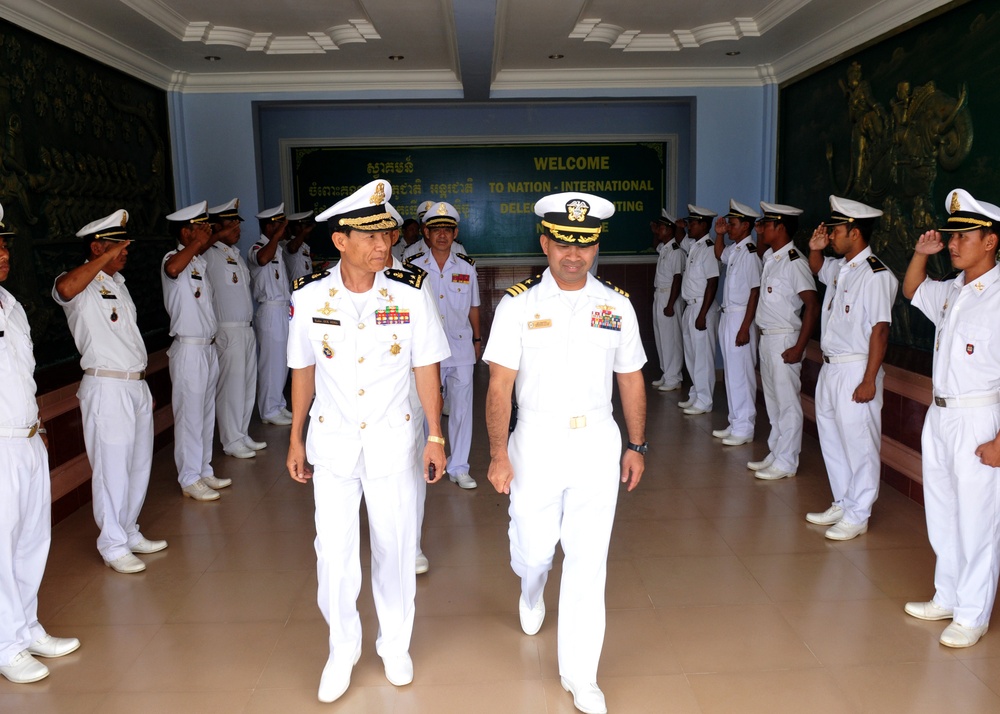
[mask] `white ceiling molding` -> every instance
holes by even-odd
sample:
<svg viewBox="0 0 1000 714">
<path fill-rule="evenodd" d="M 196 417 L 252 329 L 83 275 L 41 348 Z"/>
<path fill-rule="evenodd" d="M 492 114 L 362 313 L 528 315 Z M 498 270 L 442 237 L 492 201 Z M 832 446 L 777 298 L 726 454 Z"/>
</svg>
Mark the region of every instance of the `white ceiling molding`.
<svg viewBox="0 0 1000 714">
<path fill-rule="evenodd" d="M 610 45 L 611 49 L 619 49 L 625 52 L 678 51 L 684 48 L 695 48 L 711 42 L 726 40 L 737 40 L 746 36 L 761 36 L 757 24 L 753 18 L 735 18 L 731 21 L 704 25 L 691 30 L 681 29 L 665 34 L 657 34 L 643 33 L 637 30 L 626 30 L 620 26 L 601 22 L 600 18 L 580 20 L 569 35 L 570 39 L 581 39 L 586 42 L 595 41 Z"/>
<path fill-rule="evenodd" d="M 705 87 L 762 86 L 762 81 L 757 67 L 729 68 L 706 67 L 702 68 L 657 68 L 603 69 L 589 68 L 554 70 L 503 70 L 497 74 L 492 86 L 492 92 L 506 92 L 532 90 L 647 89 Z"/>
<path fill-rule="evenodd" d="M 461 98 L 463 89 L 461 82 L 451 70 L 404 71 L 381 71 L 278 72 L 262 73 L 177 73 L 169 89 L 189 93 L 318 92 L 330 95 L 340 92 L 366 92 L 401 91 L 417 95 L 434 93 L 440 96 L 434 98 Z"/>
</svg>

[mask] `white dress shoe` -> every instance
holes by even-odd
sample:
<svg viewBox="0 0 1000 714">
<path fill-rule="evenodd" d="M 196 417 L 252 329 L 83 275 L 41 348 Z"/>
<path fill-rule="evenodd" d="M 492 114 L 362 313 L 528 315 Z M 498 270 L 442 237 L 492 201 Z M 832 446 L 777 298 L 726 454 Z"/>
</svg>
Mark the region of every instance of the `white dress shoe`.
<svg viewBox="0 0 1000 714">
<path fill-rule="evenodd" d="M 795 476 L 795 472 L 787 472 L 780 469 L 773 464 L 764 468 L 756 470 L 754 474 L 755 478 L 763 480 L 779 480 L 785 478 L 790 478 Z"/>
<path fill-rule="evenodd" d="M 830 526 L 839 522 L 843 516 L 843 509 L 833 503 L 825 512 L 815 512 L 807 513 L 805 518 L 809 522 L 818 525 L 823 525 Z"/>
<path fill-rule="evenodd" d="M 522 595 L 519 599 L 519 614 L 522 631 L 529 636 L 537 634 L 543 624 L 546 612 L 545 610 L 544 597 L 540 596 L 538 602 L 533 608 L 528 606 Z"/>
<path fill-rule="evenodd" d="M 318 700 L 323 703 L 330 703 L 341 697 L 346 691 L 350 683 L 353 668 L 360 659 L 361 649 L 359 645 L 350 666 L 343 662 L 339 663 L 335 661 L 334 656 L 330 655 L 322 673 L 318 693 Z"/>
<path fill-rule="evenodd" d="M 907 614 L 918 619 L 932 621 L 952 619 L 954 610 L 938 606 L 933 600 L 926 602 L 910 602 L 906 603 L 904 610 Z"/>
<path fill-rule="evenodd" d="M 665 383 L 665 381 L 663 377 L 660 378 L 651 382 L 652 387 L 659 387 Z"/>
<path fill-rule="evenodd" d="M 711 407 L 706 408 L 702 408 L 694 406 L 690 406 L 683 409 L 683 413 L 686 415 L 699 415 L 706 414 L 711 412 Z"/>
<path fill-rule="evenodd" d="M 868 528 L 867 521 L 860 524 L 851 523 L 841 520 L 826 531 L 824 535 L 828 539 L 840 541 L 850 540 L 867 532 Z"/>
<path fill-rule="evenodd" d="M 722 444 L 728 446 L 737 446 L 753 442 L 753 435 L 740 437 L 742 436 L 730 435 L 722 439 Z"/>
<path fill-rule="evenodd" d="M 578 710 L 587 714 L 607 714 L 607 708 L 604 695 L 596 683 L 580 685 L 561 676 L 560 681 L 563 689 L 573 695 L 574 705 Z"/>
<path fill-rule="evenodd" d="M 243 443 L 246 447 L 255 451 L 259 451 L 265 449 L 267 446 L 267 442 L 259 441 L 254 440 L 248 436 L 243 438 Z"/>
<path fill-rule="evenodd" d="M 49 670 L 45 665 L 34 658 L 28 650 L 23 650 L 13 658 L 8 665 L 0 665 L 0 674 L 13 683 L 18 684 L 35 682 L 45 678 L 49 675 Z"/>
<path fill-rule="evenodd" d="M 429 569 L 429 562 L 426 556 L 421 552 L 416 556 L 415 563 L 415 571 L 417 575 L 427 573 Z"/>
<path fill-rule="evenodd" d="M 758 461 L 751 461 L 747 462 L 747 468 L 750 470 L 757 471 L 769 467 L 774 463 L 775 459 L 774 455 L 769 453 L 765 459 Z"/>
<path fill-rule="evenodd" d="M 256 451 L 241 443 L 230 449 L 223 451 L 227 455 L 239 459 L 248 459 L 256 457 Z"/>
<path fill-rule="evenodd" d="M 269 417 L 261 419 L 262 423 L 283 426 L 291 425 L 292 421 L 291 418 L 284 415 L 284 414 L 279 413 Z"/>
<path fill-rule="evenodd" d="M 140 537 L 134 544 L 130 546 L 130 550 L 134 553 L 145 554 L 150 554 L 162 551 L 168 547 L 167 540 L 149 540 L 144 537 Z"/>
<path fill-rule="evenodd" d="M 477 488 L 477 483 L 470 475 L 466 473 L 460 474 L 449 474 L 449 478 L 452 482 L 456 483 L 463 489 L 469 490 Z"/>
<path fill-rule="evenodd" d="M 283 408 L 280 408 L 280 414 L 290 420 L 292 419 L 293 413 L 285 407 L 281 407 Z"/>
<path fill-rule="evenodd" d="M 31 655 L 52 658 L 62 657 L 69 654 L 80 648 L 81 644 L 78 638 L 58 638 L 47 634 L 30 644 L 26 651 Z"/>
<path fill-rule="evenodd" d="M 201 478 L 193 483 L 182 488 L 182 492 L 184 496 L 191 498 L 197 501 L 212 501 L 220 499 L 220 494 L 216 491 L 208 486 Z"/>
<path fill-rule="evenodd" d="M 728 437 L 732 435 L 731 429 L 727 427 L 728 428 L 711 431 L 714 438 L 723 439 Z"/>
<path fill-rule="evenodd" d="M 207 486 L 211 489 L 216 489 L 216 490 L 230 486 L 232 483 L 232 479 L 226 478 L 219 479 L 213 476 L 203 476 L 201 479 L 204 483 Z"/>
<path fill-rule="evenodd" d="M 681 385 L 679 384 L 670 385 L 666 384 L 662 384 L 657 387 L 657 391 L 662 392 L 670 392 L 675 391 L 680 389 Z"/>
<path fill-rule="evenodd" d="M 980 627 L 967 627 L 953 621 L 942 633 L 939 640 L 941 644 L 953 648 L 962 648 L 974 646 L 986 632 L 989 626 L 985 625 Z"/>
<path fill-rule="evenodd" d="M 412 660 L 408 654 L 393 656 L 383 658 L 384 669 L 387 680 L 396 687 L 409 685 L 413 680 L 413 667 Z"/>
<path fill-rule="evenodd" d="M 111 561 L 106 561 L 107 566 L 119 573 L 126 574 L 132 574 L 141 572 L 146 569 L 146 565 L 131 553 L 128 553 L 120 557 Z"/>
<path fill-rule="evenodd" d="M 691 407 L 694 403 L 692 399 L 688 399 L 678 402 L 677 406 L 682 409 L 686 408 Z"/>
</svg>

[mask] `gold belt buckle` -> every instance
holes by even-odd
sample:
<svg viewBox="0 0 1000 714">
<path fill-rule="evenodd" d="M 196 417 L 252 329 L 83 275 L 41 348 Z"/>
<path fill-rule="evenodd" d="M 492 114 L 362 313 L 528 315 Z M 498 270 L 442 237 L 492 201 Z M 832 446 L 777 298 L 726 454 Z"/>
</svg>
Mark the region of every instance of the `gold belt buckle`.
<svg viewBox="0 0 1000 714">
<path fill-rule="evenodd" d="M 37 432 L 39 427 L 37 422 L 30 427 L 29 432 L 27 436 L 29 439 L 36 435 Z"/>
<path fill-rule="evenodd" d="M 583 416 L 571 417 L 570 422 L 570 428 L 573 429 L 584 428 L 587 424 L 586 417 L 584 414 Z"/>
<path fill-rule="evenodd" d="M 939 407 L 947 407 L 947 400 L 941 397 L 935 396 L 934 401 L 935 405 Z"/>
</svg>

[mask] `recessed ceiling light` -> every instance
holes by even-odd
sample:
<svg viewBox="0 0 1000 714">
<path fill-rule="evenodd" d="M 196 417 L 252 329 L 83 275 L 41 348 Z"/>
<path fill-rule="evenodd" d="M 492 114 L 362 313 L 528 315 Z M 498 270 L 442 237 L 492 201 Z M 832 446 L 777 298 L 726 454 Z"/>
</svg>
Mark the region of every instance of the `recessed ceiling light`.
<svg viewBox="0 0 1000 714">
<path fill-rule="evenodd" d="M 741 52 L 739 51 L 727 51 L 729 52 L 725 52 L 726 56 L 737 56 L 741 54 Z"/>
<path fill-rule="evenodd" d="M 404 56 L 400 55 L 392 55 L 387 58 L 392 61 L 400 61 L 404 59 Z"/>
<path fill-rule="evenodd" d="M 548 56 L 548 59 L 553 60 L 559 60 L 564 58 L 564 54 L 552 54 Z"/>
<path fill-rule="evenodd" d="M 213 62 L 221 61 L 222 58 L 220 56 L 216 56 L 212 55 L 213 56 L 205 56 L 204 58 L 206 61 Z"/>
</svg>

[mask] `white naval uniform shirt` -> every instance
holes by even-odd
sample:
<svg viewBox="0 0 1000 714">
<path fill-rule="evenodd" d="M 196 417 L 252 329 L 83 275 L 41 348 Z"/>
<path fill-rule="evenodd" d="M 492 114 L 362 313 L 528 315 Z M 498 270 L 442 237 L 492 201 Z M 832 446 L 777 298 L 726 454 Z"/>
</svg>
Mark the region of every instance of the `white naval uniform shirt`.
<svg viewBox="0 0 1000 714">
<path fill-rule="evenodd" d="M 169 316 L 170 322 L 169 334 L 173 337 L 179 336 L 210 339 L 215 337 L 217 329 L 217 322 L 214 311 L 212 286 L 207 274 L 207 264 L 203 256 L 195 256 L 176 278 L 172 279 L 166 274 L 165 263 L 170 257 L 184 248 L 180 245 L 177 250 L 169 252 L 165 255 L 161 265 L 161 280 L 164 304 Z"/>
<path fill-rule="evenodd" d="M 626 296 L 590 275 L 582 291 L 562 291 L 547 268 L 538 284 L 515 296 L 505 295 L 497 306 L 483 360 L 518 371 L 514 388 L 518 407 L 538 412 L 578 414 L 610 408 L 613 385 L 612 374 L 636 372 L 647 361 L 641 343 L 634 309 Z"/>
<path fill-rule="evenodd" d="M 715 256 L 712 241 L 705 235 L 693 244 L 688 254 L 684 278 L 681 290 L 681 298 L 685 300 L 696 300 L 704 298 L 708 279 L 719 277 L 719 263 Z"/>
<path fill-rule="evenodd" d="M 966 284 L 964 272 L 953 280 L 941 282 L 927 279 L 919 286 L 912 299 L 912 304 L 931 320 L 936 328 L 932 378 L 934 395 L 942 397 L 975 396 L 997 393 L 1000 389 L 1000 328 L 996 317 L 1000 314 L 1000 267 L 996 266 L 971 284 Z"/>
<path fill-rule="evenodd" d="M 410 369 L 441 362 L 449 356 L 448 344 L 430 292 L 387 277 L 387 273 L 410 275 L 403 271 L 378 272 L 359 315 L 355 310 L 354 299 L 344 286 L 339 263 L 324 277 L 309 282 L 293 293 L 287 352 L 289 368 L 298 369 L 315 366 L 316 397 L 312 405 L 306 448 L 308 460 L 337 474 L 352 474 L 363 450 L 368 477 L 385 476 L 412 468 L 413 452 L 412 429 L 420 426 L 413 423 L 409 401 Z"/>
<path fill-rule="evenodd" d="M 284 260 L 289 280 L 292 282 L 298 278 L 310 275 L 314 272 L 311 254 L 311 250 L 307 242 L 303 242 L 296 253 L 292 253 L 288 248 L 290 241 L 283 241 L 278 249 L 284 253 Z"/>
<path fill-rule="evenodd" d="M 0 287 L 0 369 L 0 419 L 0 427 L 21 428 L 36 424 L 38 420 L 38 409 L 35 395 L 36 385 L 33 376 L 35 363 L 29 325 L 23 308 L 6 289 Z"/>
<path fill-rule="evenodd" d="M 722 305 L 725 310 L 747 306 L 751 290 L 760 286 L 761 262 L 758 257 L 756 244 L 748 237 L 736 244 L 725 246 L 720 259 L 727 267 L 726 277 L 723 287 Z"/>
<path fill-rule="evenodd" d="M 441 367 L 450 367 L 475 364 L 476 360 L 472 329 L 469 317 L 470 308 L 480 306 L 480 299 L 477 272 L 473 260 L 452 251 L 441 268 L 432 254 L 428 252 L 410 260 L 409 264 L 416 266 L 427 273 L 424 289 L 431 291 L 443 321 L 452 356 L 442 362 Z"/>
<path fill-rule="evenodd" d="M 660 243 L 655 247 L 658 255 L 654 280 L 654 288 L 666 290 L 671 290 L 675 276 L 684 272 L 687 255 L 676 241 L 673 240 L 666 244 Z"/>
<path fill-rule="evenodd" d="M 52 297 L 64 309 L 77 349 L 82 355 L 80 364 L 82 369 L 108 369 L 129 372 L 145 371 L 147 364 L 147 353 L 137 323 L 136 308 L 125 285 L 125 280 L 120 272 L 111 277 L 102 271 L 81 292 L 69 301 L 63 300 L 53 284 Z"/>
<path fill-rule="evenodd" d="M 806 258 L 796 250 L 793 243 L 789 242 L 777 251 L 769 249 L 764 253 L 759 300 L 754 321 L 761 330 L 780 329 L 790 329 L 797 333 L 801 328 L 801 309 L 803 304 L 799 294 L 804 291 L 816 291 L 816 286 Z"/>
<path fill-rule="evenodd" d="M 252 321 L 253 313 L 249 269 L 236 246 L 230 246 L 220 243 L 216 243 L 202 256 L 206 261 L 208 278 L 212 288 L 215 313 L 218 323 L 248 323 Z"/>
<path fill-rule="evenodd" d="M 680 247 L 684 250 L 686 255 L 690 254 L 690 251 L 696 241 L 689 236 L 690 235 L 685 235 L 680 242 Z"/>
<path fill-rule="evenodd" d="M 431 250 L 425 240 L 421 238 L 403 250 L 402 258 L 401 259 L 404 264 L 408 262 L 420 253 L 430 254 Z M 450 250 L 453 254 L 463 252 L 464 248 L 457 241 L 453 241 Z"/>
<path fill-rule="evenodd" d="M 872 329 L 879 322 L 891 323 L 891 312 L 899 282 L 889 269 L 878 269 L 882 264 L 871 252 L 869 246 L 848 262 L 843 258 L 826 258 L 817 276 L 827 287 L 821 314 L 821 347 L 824 355 L 868 354 Z"/>
<path fill-rule="evenodd" d="M 290 298 L 290 282 L 285 261 L 285 251 L 282 245 L 278 246 L 272 259 L 268 264 L 261 266 L 257 263 L 257 253 L 269 243 L 265 237 L 261 236 L 260 240 L 249 249 L 247 261 L 252 277 L 252 290 L 254 300 L 259 303 L 279 301 L 287 302 Z"/>
</svg>

